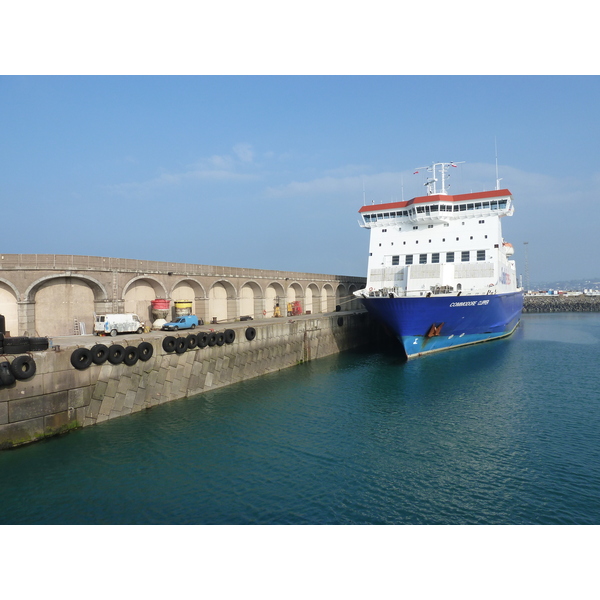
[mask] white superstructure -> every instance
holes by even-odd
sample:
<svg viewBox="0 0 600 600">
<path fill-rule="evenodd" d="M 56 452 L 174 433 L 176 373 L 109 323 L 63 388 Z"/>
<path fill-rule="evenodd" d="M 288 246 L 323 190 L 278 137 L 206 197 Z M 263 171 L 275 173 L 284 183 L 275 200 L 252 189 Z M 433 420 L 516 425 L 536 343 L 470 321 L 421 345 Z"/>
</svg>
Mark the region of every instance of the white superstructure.
<svg viewBox="0 0 600 600">
<path fill-rule="evenodd" d="M 517 287 L 516 266 L 512 259 L 513 247 L 503 240 L 500 219 L 513 214 L 512 194 L 506 189 L 457 195 L 447 195 L 445 183 L 447 169 L 457 163 L 435 163 L 430 169 L 433 175 L 426 183 L 429 194 L 406 201 L 364 206 L 360 209 L 361 226 L 371 230 L 366 290 L 359 291 L 356 295 L 383 296 L 420 296 L 444 294 L 462 295 L 497 294 L 516 291 Z M 438 186 L 437 171 L 441 176 L 440 192 Z"/>
</svg>

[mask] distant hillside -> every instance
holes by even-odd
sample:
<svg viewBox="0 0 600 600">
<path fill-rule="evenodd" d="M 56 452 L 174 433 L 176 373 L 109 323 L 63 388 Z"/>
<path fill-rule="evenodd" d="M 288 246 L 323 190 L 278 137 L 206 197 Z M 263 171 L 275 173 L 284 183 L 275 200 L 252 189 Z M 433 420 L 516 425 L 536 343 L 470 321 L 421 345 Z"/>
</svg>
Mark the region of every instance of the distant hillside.
<svg viewBox="0 0 600 600">
<path fill-rule="evenodd" d="M 592 279 L 560 280 L 553 281 L 537 282 L 532 281 L 530 285 L 530 290 L 546 290 L 550 289 L 559 290 L 565 290 L 582 291 L 585 289 L 593 289 L 600 290 L 600 277 Z"/>
</svg>

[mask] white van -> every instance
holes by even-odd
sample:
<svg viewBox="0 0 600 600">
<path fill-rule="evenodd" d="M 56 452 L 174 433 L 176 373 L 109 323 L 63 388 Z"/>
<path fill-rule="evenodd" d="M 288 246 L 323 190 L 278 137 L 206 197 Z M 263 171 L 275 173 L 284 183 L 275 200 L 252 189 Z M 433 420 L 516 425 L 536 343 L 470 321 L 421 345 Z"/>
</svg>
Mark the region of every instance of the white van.
<svg viewBox="0 0 600 600">
<path fill-rule="evenodd" d="M 139 317 L 135 314 L 107 314 L 105 315 L 96 315 L 94 327 L 94 335 L 102 335 L 100 334 L 115 336 L 119 333 L 128 333 L 135 332 L 139 334 L 144 332 L 144 323 L 140 321 Z"/>
</svg>

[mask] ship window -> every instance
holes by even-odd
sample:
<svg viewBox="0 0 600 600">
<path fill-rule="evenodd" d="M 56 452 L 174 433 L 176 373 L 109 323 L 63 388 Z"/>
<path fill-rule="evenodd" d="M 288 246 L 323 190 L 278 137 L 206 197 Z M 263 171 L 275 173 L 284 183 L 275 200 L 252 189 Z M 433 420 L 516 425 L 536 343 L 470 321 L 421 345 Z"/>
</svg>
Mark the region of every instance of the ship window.
<svg viewBox="0 0 600 600">
<path fill-rule="evenodd" d="M 472 204 L 467 204 L 467 210 L 472 210 L 474 209 L 474 205 L 471 203 Z"/>
<path fill-rule="evenodd" d="M 461 261 L 464 262 L 469 262 L 470 256 L 470 251 L 462 251 L 461 254 Z"/>
<path fill-rule="evenodd" d="M 382 219 L 383 217 L 384 216 L 380 213 L 377 214 L 378 219 Z"/>
<path fill-rule="evenodd" d="M 482 205 L 481 203 L 475 203 L 475 209 L 481 209 Z"/>
<path fill-rule="evenodd" d="M 413 263 L 413 255 L 406 255 L 405 258 L 405 264 L 408 265 L 412 265 Z"/>
<path fill-rule="evenodd" d="M 418 226 L 413 226 L 413 230 L 418 230 Z"/>
<path fill-rule="evenodd" d="M 446 206 L 444 205 L 440 205 L 439 210 L 443 212 L 447 211 L 446 210 Z"/>
<path fill-rule="evenodd" d="M 456 205 L 453 207 L 453 211 L 456 212 L 460 211 L 459 210 L 459 206 L 457 205 Z"/>
<path fill-rule="evenodd" d="M 492 201 L 491 204 L 491 209 L 493 210 L 497 210 L 498 206 L 498 205 L 497 201 Z"/>
<path fill-rule="evenodd" d="M 473 236 L 470 236 L 470 240 L 474 239 L 473 238 Z"/>
<path fill-rule="evenodd" d="M 434 263 L 439 263 L 440 259 L 440 254 L 438 253 L 432 253 L 432 258 L 431 262 Z"/>
<path fill-rule="evenodd" d="M 485 222 L 485 220 L 479 220 L 479 224 L 484 224 Z"/>
<path fill-rule="evenodd" d="M 390 215 L 391 218 L 395 218 L 396 214 L 395 212 L 391 212 Z"/>
<path fill-rule="evenodd" d="M 502 208 L 506 208 L 507 204 L 507 200 L 501 200 L 499 203 L 499 208 L 504 209 Z"/>
<path fill-rule="evenodd" d="M 445 242 L 445 238 L 442 238 L 442 242 Z"/>
<path fill-rule="evenodd" d="M 427 254 L 420 254 L 419 257 L 419 264 L 426 264 L 427 262 Z"/>
<path fill-rule="evenodd" d="M 431 205 L 431 212 L 438 212 L 439 208 L 437 205 L 433 205 L 432 207 Z"/>
<path fill-rule="evenodd" d="M 382 229 L 382 233 L 383 233 L 387 232 L 387 229 Z"/>
<path fill-rule="evenodd" d="M 431 225 L 428 225 L 428 228 L 433 228 L 433 225 L 429 224 Z"/>
<path fill-rule="evenodd" d="M 489 202 L 483 202 L 483 206 L 484 210 L 486 208 L 488 208 L 489 210 L 490 204 Z"/>
<path fill-rule="evenodd" d="M 446 262 L 449 263 L 453 263 L 454 261 L 454 252 L 447 252 L 446 255 Z"/>
<path fill-rule="evenodd" d="M 460 207 L 460 211 L 464 211 L 466 210 L 466 206 L 465 204 L 461 204 Z"/>
<path fill-rule="evenodd" d="M 403 216 L 408 216 L 408 211 L 404 211 L 402 212 Z"/>
<path fill-rule="evenodd" d="M 430 214 L 430 207 L 428 206 L 425 207 L 425 212 L 426 214 Z"/>
<path fill-rule="evenodd" d="M 391 218 L 390 217 L 390 213 L 385 213 L 383 214 L 384 218 L 385 219 Z"/>
<path fill-rule="evenodd" d="M 485 250 L 478 250 L 477 253 L 477 261 L 484 261 L 485 259 Z"/>
<path fill-rule="evenodd" d="M 399 256 L 395 255 L 397 256 L 392 256 L 392 265 L 399 265 Z"/>
<path fill-rule="evenodd" d="M 423 213 L 424 211 L 424 207 L 420 206 L 421 207 L 417 207 L 417 213 Z"/>
</svg>

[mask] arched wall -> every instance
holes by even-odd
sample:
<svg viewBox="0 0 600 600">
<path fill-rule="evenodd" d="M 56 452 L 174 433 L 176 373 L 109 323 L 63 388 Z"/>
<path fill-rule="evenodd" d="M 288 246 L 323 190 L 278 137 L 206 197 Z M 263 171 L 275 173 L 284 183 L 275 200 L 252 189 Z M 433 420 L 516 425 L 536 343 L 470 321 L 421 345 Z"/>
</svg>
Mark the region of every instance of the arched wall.
<svg viewBox="0 0 600 600">
<path fill-rule="evenodd" d="M 94 292 L 85 280 L 75 277 L 56 277 L 44 281 L 34 289 L 35 299 L 35 316 L 34 323 L 35 333 L 40 336 L 58 336 L 73 335 L 75 331 L 75 320 L 83 324 L 87 335 L 93 331 L 94 320 L 95 300 Z"/>
<path fill-rule="evenodd" d="M 15 287 L 11 284 L 3 280 L 0 280 L 0 314 L 4 316 L 5 320 L 5 330 L 13 335 L 17 335 L 18 331 L 18 293 Z"/>
<path fill-rule="evenodd" d="M 210 323 L 216 318 L 217 322 L 232 321 L 238 316 L 237 303 L 237 294 L 234 286 L 228 280 L 221 280 L 214 283 L 209 290 L 208 297 L 208 307 Z"/>
<path fill-rule="evenodd" d="M 142 321 L 149 325 L 154 319 L 151 310 L 151 301 L 160 297 L 167 298 L 167 292 L 161 282 L 151 277 L 138 277 L 131 280 L 124 286 L 123 293 L 123 312 L 137 314 Z"/>
<path fill-rule="evenodd" d="M 265 309 L 267 318 L 275 316 L 274 315 L 275 306 L 278 302 L 281 316 L 285 316 L 285 298 L 286 298 L 283 286 L 277 282 L 273 282 L 268 285 L 265 294 Z"/>
</svg>

